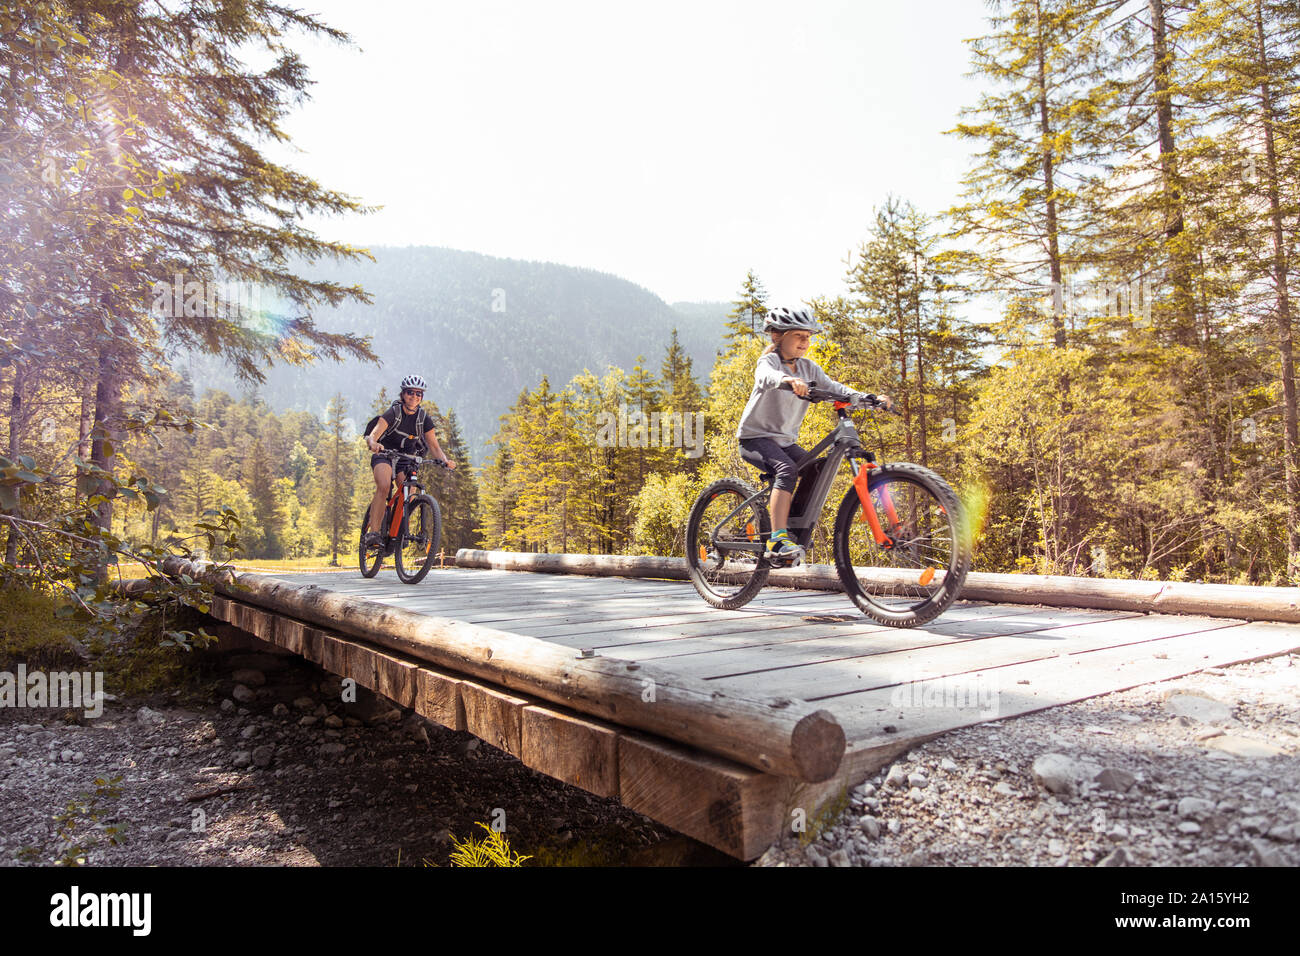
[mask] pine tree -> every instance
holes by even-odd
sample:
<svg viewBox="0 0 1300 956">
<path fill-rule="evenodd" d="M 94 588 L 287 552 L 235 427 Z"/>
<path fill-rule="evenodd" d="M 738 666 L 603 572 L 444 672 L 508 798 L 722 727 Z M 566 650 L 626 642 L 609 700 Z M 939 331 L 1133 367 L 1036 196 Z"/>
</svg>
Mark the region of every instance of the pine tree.
<svg viewBox="0 0 1300 956">
<path fill-rule="evenodd" d="M 337 566 L 341 543 L 352 533 L 352 524 L 360 525 L 354 504 L 355 486 L 355 470 L 345 425 L 347 406 L 341 393 L 336 393 L 327 405 L 326 432 L 321 449 L 321 495 L 318 501 L 318 519 L 321 527 L 329 536 L 332 566 Z"/>
<path fill-rule="evenodd" d="M 747 273 L 738 299 L 733 301 L 733 308 L 728 317 L 725 336 L 726 344 L 723 349 L 723 354 L 730 355 L 744 347 L 744 343 L 758 339 L 766 340 L 767 336 L 763 332 L 763 323 L 768 311 L 766 305 L 767 293 L 761 282 L 751 268 Z"/>
</svg>

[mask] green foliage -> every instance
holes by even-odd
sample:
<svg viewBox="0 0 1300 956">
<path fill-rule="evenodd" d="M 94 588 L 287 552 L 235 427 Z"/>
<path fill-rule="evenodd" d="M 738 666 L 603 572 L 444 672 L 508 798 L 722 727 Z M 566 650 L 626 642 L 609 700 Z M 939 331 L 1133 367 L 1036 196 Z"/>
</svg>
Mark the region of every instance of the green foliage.
<svg viewBox="0 0 1300 956">
<path fill-rule="evenodd" d="M 0 617 L 0 664 L 7 667 L 10 663 L 22 661 L 33 667 L 55 669 L 80 663 L 82 659 L 78 653 L 86 639 L 86 627 L 56 614 L 60 604 L 47 585 L 37 582 L 22 582 L 12 580 L 0 583 L 0 605 L 5 611 Z"/>
<path fill-rule="evenodd" d="M 486 824 L 480 822 L 475 824 L 485 830 L 485 836 L 477 838 L 471 835 L 462 841 L 453 835 L 451 839 L 453 850 L 450 855 L 450 861 L 453 866 L 464 867 L 520 867 L 530 856 L 519 855 L 511 850 L 506 838 Z"/>
<path fill-rule="evenodd" d="M 116 822 L 105 822 L 112 819 L 112 811 L 102 801 L 116 800 L 121 794 L 119 785 L 122 779 L 121 775 L 110 778 L 95 778 L 95 793 L 82 792 L 53 818 L 55 828 L 56 854 L 52 862 L 60 866 L 85 866 L 93 850 L 105 842 L 111 845 L 119 845 L 123 842 L 124 824 Z"/>
</svg>

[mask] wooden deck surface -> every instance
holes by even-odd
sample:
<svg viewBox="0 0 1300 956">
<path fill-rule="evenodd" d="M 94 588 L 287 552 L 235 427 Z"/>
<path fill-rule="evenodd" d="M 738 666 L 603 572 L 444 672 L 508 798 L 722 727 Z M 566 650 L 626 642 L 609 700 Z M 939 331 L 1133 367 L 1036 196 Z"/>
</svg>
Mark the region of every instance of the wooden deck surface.
<svg viewBox="0 0 1300 956">
<path fill-rule="evenodd" d="M 355 571 L 273 576 L 291 584 L 308 584 L 414 612 L 475 624 L 622 661 L 651 662 L 661 669 L 710 682 L 737 694 L 802 699 L 830 711 L 842 724 L 847 740 L 846 756 L 835 779 L 802 787 L 801 803 L 812 804 L 860 781 L 905 749 L 951 729 L 1022 714 L 1201 670 L 1300 649 L 1300 626 L 1193 616 L 963 602 L 927 626 L 904 630 L 877 625 L 862 616 L 844 595 L 832 592 L 767 588 L 743 610 L 721 611 L 708 606 L 686 582 L 449 568 L 434 570 L 419 586 L 403 585 L 389 570 L 368 581 Z"/>
</svg>

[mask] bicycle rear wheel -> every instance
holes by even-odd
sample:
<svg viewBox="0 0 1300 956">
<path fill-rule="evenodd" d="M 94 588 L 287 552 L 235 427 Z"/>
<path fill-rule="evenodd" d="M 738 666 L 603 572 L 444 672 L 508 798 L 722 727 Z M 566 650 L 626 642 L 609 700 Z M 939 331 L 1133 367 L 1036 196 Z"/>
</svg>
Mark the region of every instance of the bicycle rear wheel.
<svg viewBox="0 0 1300 956">
<path fill-rule="evenodd" d="M 359 562 L 362 575 L 367 578 L 373 578 L 378 572 L 382 564 L 384 554 L 382 546 L 367 547 L 364 542 L 369 523 L 369 507 L 362 514 L 358 548 Z"/>
<path fill-rule="evenodd" d="M 966 541 L 961 506 L 954 492 L 939 476 L 918 465 L 897 462 L 872 470 L 868 482 L 871 503 L 886 542 L 878 542 L 869 521 L 865 519 L 857 490 L 851 486 L 841 505 L 835 522 L 834 549 L 836 567 L 846 593 L 866 616 L 885 625 L 907 627 L 928 623 L 949 607 L 958 598 L 972 560 Z"/>
<path fill-rule="evenodd" d="M 440 544 L 441 524 L 440 509 L 433 497 L 420 493 L 409 500 L 404 514 L 395 552 L 395 565 L 398 576 L 404 583 L 413 584 L 422 580 L 432 567 Z"/>
<path fill-rule="evenodd" d="M 766 583 L 770 568 L 762 557 L 771 528 L 768 512 L 762 499 L 743 505 L 757 491 L 738 479 L 727 478 L 717 481 L 705 488 L 692 507 L 686 529 L 686 554 L 691 581 L 704 600 L 717 608 L 734 609 L 748 603 Z"/>
</svg>

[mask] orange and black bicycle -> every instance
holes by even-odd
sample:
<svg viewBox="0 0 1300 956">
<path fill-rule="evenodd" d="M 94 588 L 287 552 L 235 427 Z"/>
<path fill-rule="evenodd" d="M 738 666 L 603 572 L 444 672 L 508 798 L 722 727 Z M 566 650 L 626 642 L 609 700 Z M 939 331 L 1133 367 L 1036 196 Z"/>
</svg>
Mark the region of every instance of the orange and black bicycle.
<svg viewBox="0 0 1300 956">
<path fill-rule="evenodd" d="M 365 541 L 369 523 L 369 506 L 362 516 L 358 549 L 361 574 L 369 579 L 376 576 L 385 557 L 391 554 L 394 558 L 397 575 L 403 583 L 414 584 L 422 580 L 437 561 L 441 532 L 441 514 L 437 501 L 425 492 L 418 473 L 419 464 L 430 463 L 446 468 L 446 463 L 436 459 L 425 459 L 392 451 L 380 453 L 392 464 L 393 476 L 378 543 L 368 546 Z"/>
<path fill-rule="evenodd" d="M 811 386 L 805 401 L 835 403 L 838 425 L 798 463 L 799 480 L 792 501 L 788 524 L 790 536 L 805 549 L 811 549 L 813 533 L 841 463 L 848 462 L 853 478 L 832 525 L 834 562 L 844 591 L 866 616 L 887 626 L 910 627 L 930 622 L 958 599 L 971 563 L 969 537 L 959 500 L 947 483 L 930 469 L 908 462 L 877 463 L 874 453 L 864 448 L 848 411 L 851 405 L 829 391 Z M 690 578 L 700 595 L 715 608 L 735 609 L 749 602 L 765 584 L 772 568 L 789 564 L 766 549 L 772 529 L 767 506 L 775 475 L 763 472 L 758 490 L 740 478 L 724 478 L 704 488 L 691 510 L 686 528 L 686 555 Z M 871 395 L 862 408 L 883 410 Z"/>
</svg>

